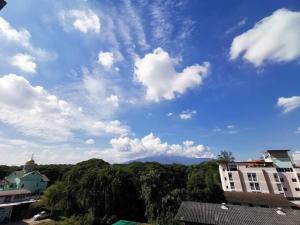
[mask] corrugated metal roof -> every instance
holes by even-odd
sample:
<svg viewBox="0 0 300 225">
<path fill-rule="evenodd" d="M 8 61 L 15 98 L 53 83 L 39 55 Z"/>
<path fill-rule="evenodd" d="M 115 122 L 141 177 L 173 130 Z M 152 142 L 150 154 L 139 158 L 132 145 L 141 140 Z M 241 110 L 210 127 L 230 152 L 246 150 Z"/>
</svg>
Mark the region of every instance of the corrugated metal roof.
<svg viewBox="0 0 300 225">
<path fill-rule="evenodd" d="M 0 191 L 0 197 L 5 196 L 13 195 L 26 194 L 31 194 L 31 192 L 29 190 L 25 189 L 17 189 L 15 190 L 10 190 Z"/>
<path fill-rule="evenodd" d="M 289 201 L 283 196 L 278 194 L 268 194 L 262 193 L 242 192 L 231 192 L 225 191 L 224 194 L 227 201 L 227 202 L 232 203 L 246 204 L 250 204 L 254 206 L 259 206 L 280 207 L 291 207 L 296 206 L 296 205 Z"/>
<path fill-rule="evenodd" d="M 300 211 L 296 210 L 286 209 L 284 211 L 287 215 L 280 215 L 275 211 L 278 209 L 272 208 L 252 207 L 232 205 L 227 205 L 229 209 L 222 209 L 220 204 L 205 203 L 191 202 L 183 202 L 180 207 L 176 216 L 175 219 L 179 221 L 199 224 L 222 225 L 300 225 Z"/>
</svg>

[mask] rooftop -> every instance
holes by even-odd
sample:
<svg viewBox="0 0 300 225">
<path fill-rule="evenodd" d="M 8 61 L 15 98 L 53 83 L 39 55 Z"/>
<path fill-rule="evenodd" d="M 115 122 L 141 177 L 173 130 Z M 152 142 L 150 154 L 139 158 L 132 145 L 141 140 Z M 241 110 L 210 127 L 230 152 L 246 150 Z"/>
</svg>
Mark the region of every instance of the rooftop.
<svg viewBox="0 0 300 225">
<path fill-rule="evenodd" d="M 29 190 L 25 189 L 18 189 L 16 190 L 12 190 L 0 191 L 0 197 L 5 196 L 15 195 L 26 194 L 31 194 L 31 192 Z"/>
<path fill-rule="evenodd" d="M 288 209 L 281 210 L 274 208 L 269 208 L 253 207 L 234 205 L 225 205 L 209 203 L 189 202 L 182 202 L 182 203 L 175 218 L 178 221 L 190 223 L 200 224 L 223 225 L 290 225 L 300 225 L 300 211 L 296 210 Z"/>
<path fill-rule="evenodd" d="M 276 194 L 255 193 L 249 192 L 231 192 L 225 191 L 224 194 L 227 201 L 227 202 L 235 204 L 247 204 L 255 206 L 279 207 L 287 208 L 296 207 L 296 205 L 286 199 L 284 196 Z"/>
</svg>

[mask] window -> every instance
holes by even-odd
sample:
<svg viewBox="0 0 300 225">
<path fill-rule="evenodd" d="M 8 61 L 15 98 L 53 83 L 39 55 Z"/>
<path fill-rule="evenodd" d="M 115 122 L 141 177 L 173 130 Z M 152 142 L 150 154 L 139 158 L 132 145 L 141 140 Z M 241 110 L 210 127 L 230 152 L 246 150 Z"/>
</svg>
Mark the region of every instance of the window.
<svg viewBox="0 0 300 225">
<path fill-rule="evenodd" d="M 296 191 L 300 191 L 300 188 L 295 188 Z"/>
<path fill-rule="evenodd" d="M 229 180 L 233 181 L 232 180 L 234 179 L 232 177 L 232 173 L 228 173 Z"/>
<path fill-rule="evenodd" d="M 273 175 L 276 182 L 279 182 L 279 178 L 277 173 L 274 173 Z"/>
<path fill-rule="evenodd" d="M 297 174 L 299 180 L 300 182 L 300 173 Z"/>
<path fill-rule="evenodd" d="M 287 188 L 284 187 L 283 190 L 286 191 L 287 191 Z"/>
<path fill-rule="evenodd" d="M 293 168 L 276 168 L 277 172 L 293 172 Z"/>
<path fill-rule="evenodd" d="M 226 176 L 225 178 L 224 176 L 225 182 L 227 180 Z"/>
<path fill-rule="evenodd" d="M 250 187 L 252 191 L 259 191 L 260 190 L 260 186 L 258 182 L 250 182 Z"/>
<path fill-rule="evenodd" d="M 247 173 L 248 179 L 250 181 L 257 181 L 257 178 L 256 173 Z"/>
<path fill-rule="evenodd" d="M 297 182 L 297 179 L 296 178 L 292 178 L 292 182 Z"/>
<path fill-rule="evenodd" d="M 21 186 L 23 189 L 24 185 L 24 184 L 22 184 Z"/>
<path fill-rule="evenodd" d="M 234 182 L 230 182 L 230 185 L 231 189 L 235 189 L 235 187 Z"/>
<path fill-rule="evenodd" d="M 282 178 L 279 179 L 281 180 L 279 181 L 284 182 L 284 179 Z"/>
<path fill-rule="evenodd" d="M 283 191 L 282 186 L 281 184 L 277 184 L 278 191 Z"/>
<path fill-rule="evenodd" d="M 237 171 L 237 165 L 229 165 L 228 168 L 229 166 L 229 171 Z"/>
<path fill-rule="evenodd" d="M 228 186 L 226 186 L 226 189 L 228 189 Z"/>
</svg>

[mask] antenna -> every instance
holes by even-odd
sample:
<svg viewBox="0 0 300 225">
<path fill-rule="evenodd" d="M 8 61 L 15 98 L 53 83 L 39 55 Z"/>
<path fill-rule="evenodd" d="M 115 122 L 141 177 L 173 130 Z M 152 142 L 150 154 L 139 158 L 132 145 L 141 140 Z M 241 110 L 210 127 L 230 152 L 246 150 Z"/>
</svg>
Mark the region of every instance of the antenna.
<svg viewBox="0 0 300 225">
<path fill-rule="evenodd" d="M 32 153 L 31 158 L 32 161 L 34 157 L 34 153 Z"/>
</svg>

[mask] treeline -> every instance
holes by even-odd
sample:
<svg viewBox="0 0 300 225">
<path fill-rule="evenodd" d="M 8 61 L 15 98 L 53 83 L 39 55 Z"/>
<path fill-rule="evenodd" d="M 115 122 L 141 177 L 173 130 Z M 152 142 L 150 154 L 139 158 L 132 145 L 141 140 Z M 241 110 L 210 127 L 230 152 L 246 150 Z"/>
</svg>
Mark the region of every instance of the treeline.
<svg viewBox="0 0 300 225">
<path fill-rule="evenodd" d="M 186 166 L 177 164 L 169 165 L 163 165 L 156 163 L 140 163 L 120 164 L 110 165 L 104 161 L 99 159 L 92 159 L 77 164 L 71 167 L 64 168 L 65 174 L 60 174 L 56 182 L 48 188 L 38 205 L 49 210 L 53 216 L 64 216 L 72 219 L 72 223 L 93 225 L 96 224 L 111 224 L 121 219 L 165 225 L 177 224 L 173 219 L 182 201 L 196 201 L 220 203 L 224 201 L 224 197 L 219 178 L 218 166 L 215 160 L 192 166 Z M 55 174 L 53 170 L 48 171 Z M 45 171 L 45 175 L 50 176 Z"/>
</svg>

